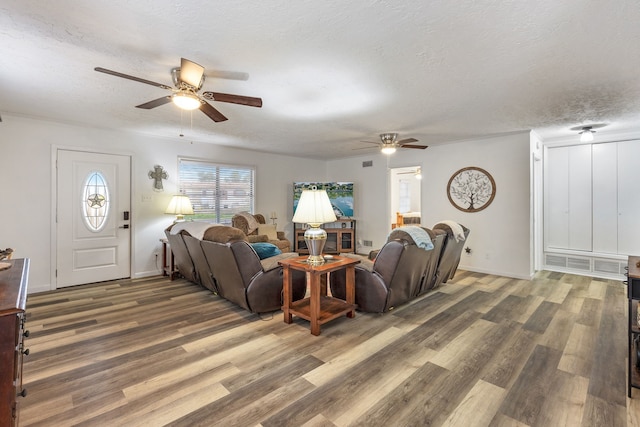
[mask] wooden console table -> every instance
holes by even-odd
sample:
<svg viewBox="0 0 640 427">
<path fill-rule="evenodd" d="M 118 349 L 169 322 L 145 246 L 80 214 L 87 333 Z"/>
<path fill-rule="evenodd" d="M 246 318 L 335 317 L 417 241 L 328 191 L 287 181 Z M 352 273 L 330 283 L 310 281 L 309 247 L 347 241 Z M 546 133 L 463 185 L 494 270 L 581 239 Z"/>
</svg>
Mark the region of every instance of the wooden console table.
<svg viewBox="0 0 640 427">
<path fill-rule="evenodd" d="M 334 256 L 322 265 L 316 266 L 307 263 L 307 255 L 294 258 L 286 259 L 279 262 L 283 267 L 283 301 L 284 323 L 292 323 L 292 315 L 296 315 L 311 322 L 311 335 L 320 335 L 320 325 L 346 314 L 350 318 L 355 317 L 355 266 L 360 260 L 338 256 Z M 346 268 L 346 301 L 326 295 L 326 287 L 322 288 L 322 276 Z M 297 270 L 306 272 L 307 285 L 310 291 L 310 297 L 297 301 L 292 301 L 292 277 L 291 270 Z"/>
<path fill-rule="evenodd" d="M 30 334 L 24 330 L 29 264 L 29 259 L 16 259 L 7 261 L 12 264 L 10 268 L 0 271 L 0 426 L 18 426 L 19 405 L 18 398 L 26 396 L 26 391 L 22 387 L 22 361 L 23 355 L 29 355 L 29 350 L 24 348 L 23 339 Z"/>
</svg>

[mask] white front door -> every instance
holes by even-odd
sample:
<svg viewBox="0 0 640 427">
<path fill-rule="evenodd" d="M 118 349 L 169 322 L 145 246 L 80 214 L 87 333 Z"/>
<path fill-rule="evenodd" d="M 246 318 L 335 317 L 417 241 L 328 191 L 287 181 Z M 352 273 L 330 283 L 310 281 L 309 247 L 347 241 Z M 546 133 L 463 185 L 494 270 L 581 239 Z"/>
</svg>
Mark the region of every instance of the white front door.
<svg viewBox="0 0 640 427">
<path fill-rule="evenodd" d="M 61 287 L 130 277 L 130 156 L 64 150 L 57 150 L 57 263 L 56 286 Z"/>
</svg>

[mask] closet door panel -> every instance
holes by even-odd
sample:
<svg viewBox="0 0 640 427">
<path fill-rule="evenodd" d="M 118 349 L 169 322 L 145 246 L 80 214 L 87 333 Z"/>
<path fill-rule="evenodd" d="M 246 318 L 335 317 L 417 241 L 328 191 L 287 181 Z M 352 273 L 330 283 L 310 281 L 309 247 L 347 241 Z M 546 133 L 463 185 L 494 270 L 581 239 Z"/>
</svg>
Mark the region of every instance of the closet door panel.
<svg viewBox="0 0 640 427">
<path fill-rule="evenodd" d="M 592 251 L 592 178 L 591 145 L 581 145 L 569 147 L 569 187 L 568 191 L 569 197 L 569 249 L 575 250 L 588 251 Z"/>
<path fill-rule="evenodd" d="M 627 141 L 618 143 L 618 253 L 621 255 L 636 255 L 640 254 L 640 141 Z"/>
<path fill-rule="evenodd" d="M 547 248 L 555 249 L 567 249 L 569 245 L 569 199 L 568 197 L 569 185 L 568 165 L 569 147 L 559 147 L 557 148 L 549 148 L 547 152 L 547 161 L 544 188 L 545 186 L 546 203 L 545 210 L 546 214 L 545 227 L 545 239 Z"/>
<path fill-rule="evenodd" d="M 603 143 L 592 145 L 593 203 L 593 252 L 600 253 L 616 254 L 618 250 L 618 210 L 617 173 L 617 143 Z"/>
</svg>

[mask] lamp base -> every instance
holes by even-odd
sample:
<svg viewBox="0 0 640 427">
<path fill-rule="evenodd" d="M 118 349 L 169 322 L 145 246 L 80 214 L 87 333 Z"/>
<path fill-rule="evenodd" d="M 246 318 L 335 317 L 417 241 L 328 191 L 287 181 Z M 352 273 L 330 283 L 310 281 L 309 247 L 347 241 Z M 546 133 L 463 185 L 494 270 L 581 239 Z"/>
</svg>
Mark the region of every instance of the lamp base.
<svg viewBox="0 0 640 427">
<path fill-rule="evenodd" d="M 309 256 L 307 259 L 307 263 L 311 265 L 322 265 L 325 261 L 322 255 L 322 251 L 326 243 L 327 235 L 326 231 L 318 227 L 311 227 L 305 231 L 304 236 L 305 242 L 309 252 Z"/>
</svg>

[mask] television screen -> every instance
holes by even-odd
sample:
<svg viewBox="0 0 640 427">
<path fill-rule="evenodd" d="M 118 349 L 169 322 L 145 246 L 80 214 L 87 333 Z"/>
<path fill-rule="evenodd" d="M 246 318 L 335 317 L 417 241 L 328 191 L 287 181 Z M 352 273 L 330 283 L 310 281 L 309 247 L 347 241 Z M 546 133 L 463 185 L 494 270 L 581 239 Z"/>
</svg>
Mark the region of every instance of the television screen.
<svg viewBox="0 0 640 427">
<path fill-rule="evenodd" d="M 353 188 L 353 182 L 294 182 L 293 211 L 295 213 L 300 196 L 303 190 L 312 188 L 314 186 L 318 189 L 325 189 L 328 195 L 337 218 L 348 218 L 353 217 L 353 205 L 354 201 Z"/>
</svg>

